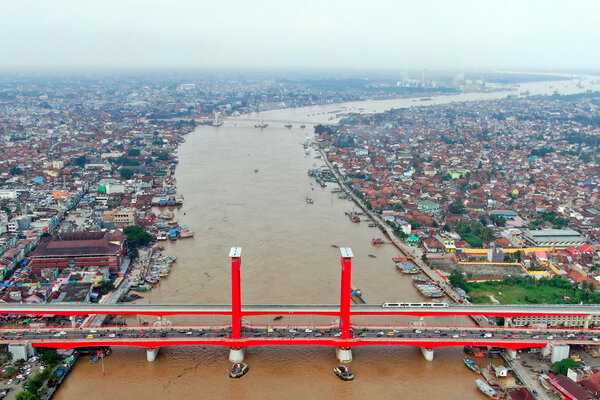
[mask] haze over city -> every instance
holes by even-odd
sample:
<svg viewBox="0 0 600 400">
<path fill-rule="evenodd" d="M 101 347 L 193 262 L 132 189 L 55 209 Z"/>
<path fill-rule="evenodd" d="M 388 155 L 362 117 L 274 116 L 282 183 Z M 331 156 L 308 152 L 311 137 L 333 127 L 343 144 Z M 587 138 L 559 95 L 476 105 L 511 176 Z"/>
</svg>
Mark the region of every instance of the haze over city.
<svg viewBox="0 0 600 400">
<path fill-rule="evenodd" d="M 0 69 L 91 68 L 187 68 L 390 69 L 488 69 L 561 70 L 598 68 L 600 57 L 597 48 L 600 37 L 596 19 L 600 12 L 600 2 L 594 1 L 302 1 L 125 1 L 107 0 L 82 1 L 6 0 L 0 2 Z"/>
</svg>

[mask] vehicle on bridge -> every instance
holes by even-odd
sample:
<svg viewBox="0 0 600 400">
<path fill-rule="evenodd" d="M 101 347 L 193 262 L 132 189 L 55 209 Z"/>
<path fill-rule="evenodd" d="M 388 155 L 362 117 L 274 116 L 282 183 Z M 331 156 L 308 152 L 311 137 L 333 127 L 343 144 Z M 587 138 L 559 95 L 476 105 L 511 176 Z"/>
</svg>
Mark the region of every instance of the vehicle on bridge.
<svg viewBox="0 0 600 400">
<path fill-rule="evenodd" d="M 381 307 L 435 307 L 449 307 L 449 303 L 432 303 L 428 302 L 424 303 L 393 303 L 385 302 L 387 303 L 383 303 Z"/>
</svg>

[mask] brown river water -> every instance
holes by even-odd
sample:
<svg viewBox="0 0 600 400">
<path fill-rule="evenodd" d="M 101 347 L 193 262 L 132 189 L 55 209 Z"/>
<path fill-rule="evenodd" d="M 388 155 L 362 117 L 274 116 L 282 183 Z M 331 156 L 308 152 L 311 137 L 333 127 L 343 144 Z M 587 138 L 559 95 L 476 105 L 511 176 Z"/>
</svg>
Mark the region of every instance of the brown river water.
<svg viewBox="0 0 600 400">
<path fill-rule="evenodd" d="M 307 169 L 325 165 L 312 148 L 308 157 L 300 144 L 313 137 L 312 123 L 327 122 L 340 105 L 271 111 L 263 114 L 266 121 L 307 121 L 305 130 L 295 123 L 292 129 L 283 128 L 283 122 L 273 122 L 264 130 L 253 128 L 256 115 L 229 120 L 220 128 L 199 126 L 178 149 L 179 164 L 176 173 L 178 192 L 185 196 L 185 204 L 177 211 L 176 220 L 194 230 L 195 238 L 166 243 L 166 254 L 179 257 L 170 275 L 140 302 L 157 303 L 230 303 L 230 272 L 229 249 L 233 246 L 242 246 L 242 302 L 248 304 L 335 304 L 339 302 L 340 252 L 332 244 L 353 248 L 354 255 L 352 283 L 362 289 L 366 302 L 427 301 L 412 287 L 410 279 L 397 271 L 391 259 L 399 253 L 391 244 L 376 248 L 369 245 L 372 237 L 382 237 L 378 229 L 369 227 L 366 221 L 354 225 L 343 213 L 358 209 L 354 204 L 331 193 L 334 183 L 323 189 L 307 173 Z M 55 396 L 57 400 L 90 398 L 99 399 L 405 399 L 484 399 L 475 384 L 476 375 L 462 364 L 462 348 L 436 348 L 434 361 L 426 362 L 417 347 L 365 347 L 353 349 L 354 359 L 350 365 L 355 374 L 354 382 L 342 382 L 333 374 L 333 366 L 337 364 L 334 348 L 324 347 L 259 347 L 247 349 L 246 359 L 251 371 L 239 381 L 228 378 L 228 348 L 190 347 L 162 347 L 155 362 L 147 362 L 145 348 L 116 348 L 105 360 L 105 376 L 100 363 L 90 364 L 89 357 L 83 356 Z M 364 107 L 367 112 L 389 108 L 391 102 L 366 102 L 347 105 L 347 110 Z M 286 317 L 281 323 L 331 323 L 330 317 Z M 430 324 L 473 324 L 467 317 L 427 319 Z M 172 317 L 173 323 L 209 323 L 221 320 Z M 373 317 L 356 317 L 354 323 L 386 323 Z M 395 107 L 415 105 L 411 99 L 393 101 Z M 473 94 L 462 97 L 439 101 L 473 100 Z M 254 317 L 250 322 L 267 323 L 268 317 Z M 315 201 L 311 206 L 305 202 L 307 196 Z M 408 323 L 407 318 L 390 321 Z"/>
</svg>

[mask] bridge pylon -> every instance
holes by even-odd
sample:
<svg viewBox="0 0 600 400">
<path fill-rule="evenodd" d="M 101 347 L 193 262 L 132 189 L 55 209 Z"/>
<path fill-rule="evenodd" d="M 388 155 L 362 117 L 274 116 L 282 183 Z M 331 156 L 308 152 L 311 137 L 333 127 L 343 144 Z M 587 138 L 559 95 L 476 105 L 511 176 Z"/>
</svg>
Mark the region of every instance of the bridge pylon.
<svg viewBox="0 0 600 400">
<path fill-rule="evenodd" d="M 242 247 L 232 247 L 230 251 L 229 256 L 231 259 L 232 283 L 232 331 L 231 335 L 232 339 L 241 339 L 241 324 L 242 320 L 241 315 L 241 280 L 240 275 Z M 230 350 L 229 360 L 234 363 L 242 362 L 244 359 L 245 352 L 243 348 L 236 348 L 232 347 Z"/>
</svg>

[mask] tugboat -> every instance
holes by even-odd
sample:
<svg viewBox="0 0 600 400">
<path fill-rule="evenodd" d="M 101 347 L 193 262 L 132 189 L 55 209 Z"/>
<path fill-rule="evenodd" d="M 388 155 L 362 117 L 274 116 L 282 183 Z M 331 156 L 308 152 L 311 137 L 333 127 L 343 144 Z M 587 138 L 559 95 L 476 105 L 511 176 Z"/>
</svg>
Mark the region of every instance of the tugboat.
<svg viewBox="0 0 600 400">
<path fill-rule="evenodd" d="M 240 378 L 245 375 L 248 371 L 249 370 L 249 366 L 242 362 L 241 363 L 237 363 L 233 364 L 231 369 L 229 373 L 229 377 L 232 378 Z"/>
<path fill-rule="evenodd" d="M 335 373 L 341 380 L 348 381 L 353 380 L 354 376 L 353 372 L 347 367 L 343 365 L 337 365 L 333 368 Z"/>
<path fill-rule="evenodd" d="M 468 358 L 464 357 L 463 360 L 465 364 L 469 369 L 478 374 L 481 374 L 481 371 L 477 364 L 472 360 Z"/>
</svg>

